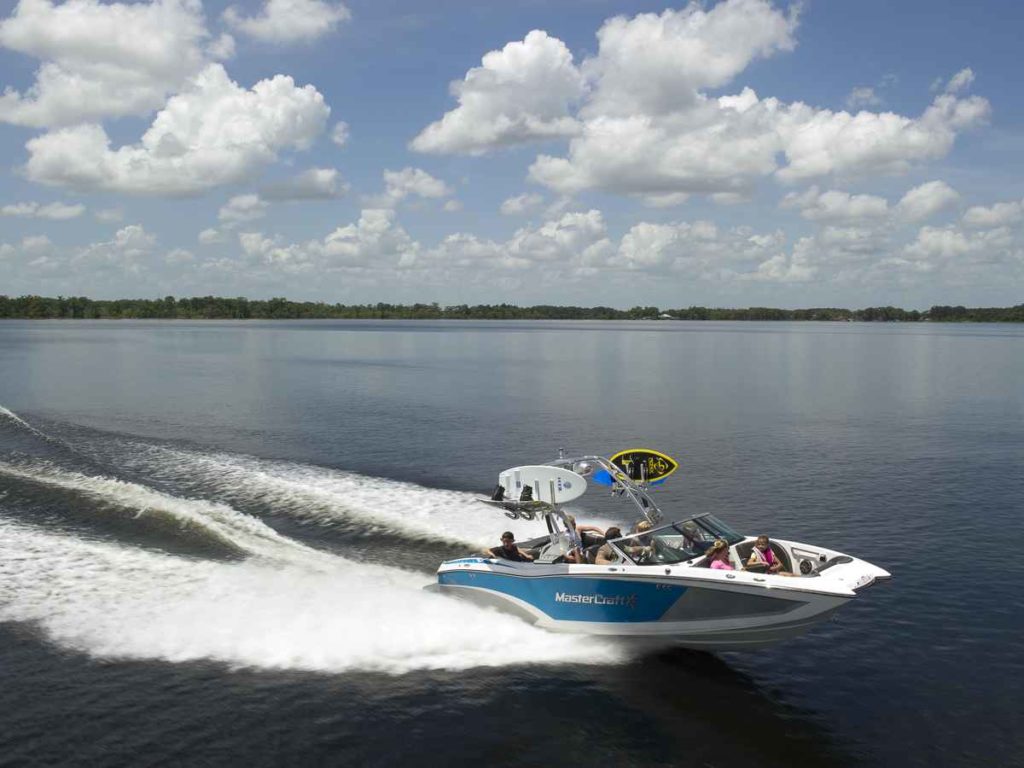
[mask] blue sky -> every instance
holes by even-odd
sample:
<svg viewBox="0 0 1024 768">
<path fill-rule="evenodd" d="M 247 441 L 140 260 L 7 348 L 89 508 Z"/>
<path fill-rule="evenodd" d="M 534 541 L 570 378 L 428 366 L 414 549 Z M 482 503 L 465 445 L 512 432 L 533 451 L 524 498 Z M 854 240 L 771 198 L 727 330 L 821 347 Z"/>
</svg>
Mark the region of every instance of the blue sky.
<svg viewBox="0 0 1024 768">
<path fill-rule="evenodd" d="M 538 303 L 682 306 L 1020 304 L 1024 261 L 1024 112 L 1017 38 L 1024 13 L 1017 3 L 737 1 L 701 4 L 630 2 L 438 2 L 286 0 L 259 2 L 23 0 L 3 5 L 0 26 L 0 293 L 106 297 L 212 294 L 354 302 Z"/>
</svg>

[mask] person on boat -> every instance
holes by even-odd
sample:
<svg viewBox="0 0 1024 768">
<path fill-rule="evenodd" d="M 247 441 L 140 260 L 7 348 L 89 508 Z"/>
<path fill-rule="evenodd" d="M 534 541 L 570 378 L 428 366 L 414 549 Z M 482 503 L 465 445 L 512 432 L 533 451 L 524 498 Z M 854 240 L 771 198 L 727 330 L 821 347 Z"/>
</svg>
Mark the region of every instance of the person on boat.
<svg viewBox="0 0 1024 768">
<path fill-rule="evenodd" d="M 698 554 L 704 553 L 711 547 L 712 542 L 705 539 L 696 524 L 691 521 L 684 523 L 681 529 L 684 537 L 684 546 L 688 549 Z"/>
<path fill-rule="evenodd" d="M 532 562 L 533 558 L 527 553 L 515 544 L 515 535 L 510 531 L 505 531 L 501 536 L 501 545 L 484 550 L 484 556 L 515 561 L 528 562 Z"/>
<path fill-rule="evenodd" d="M 566 513 L 565 517 L 568 524 L 574 528 L 581 543 L 585 547 L 595 544 L 603 544 L 604 534 L 601 528 L 593 525 L 577 524 L 575 517 Z"/>
<path fill-rule="evenodd" d="M 759 535 L 756 540 L 746 565 L 747 570 L 757 570 L 773 574 L 784 575 L 792 575 L 782 569 L 782 563 L 775 555 L 770 545 L 770 541 L 768 535 Z"/>
<path fill-rule="evenodd" d="M 621 545 L 628 555 L 638 564 L 653 564 L 654 550 L 652 538 L 649 532 L 653 527 L 652 523 L 646 520 L 642 520 L 633 526 L 633 535 Z"/>
<path fill-rule="evenodd" d="M 736 570 L 729 560 L 729 545 L 724 539 L 717 539 L 707 551 L 708 564 L 711 569 L 726 570 Z"/>
<path fill-rule="evenodd" d="M 613 527 L 608 528 L 604 533 L 606 543 L 600 546 L 595 553 L 594 560 L 594 564 L 616 564 L 619 560 L 619 556 L 607 541 L 621 537 L 621 530 L 617 527 Z"/>
</svg>

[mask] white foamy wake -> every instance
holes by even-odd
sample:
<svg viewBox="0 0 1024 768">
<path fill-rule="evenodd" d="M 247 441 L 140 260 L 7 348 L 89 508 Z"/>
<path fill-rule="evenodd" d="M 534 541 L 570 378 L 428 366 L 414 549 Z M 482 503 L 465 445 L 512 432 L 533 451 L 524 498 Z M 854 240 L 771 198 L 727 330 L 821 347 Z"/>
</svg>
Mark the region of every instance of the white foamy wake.
<svg viewBox="0 0 1024 768">
<path fill-rule="evenodd" d="M 623 651 L 611 641 L 551 634 L 510 617 L 420 590 L 424 578 L 395 569 L 354 563 L 333 556 L 332 568 L 307 569 L 298 563 L 287 565 L 256 559 L 232 563 L 196 560 L 51 534 L 0 519 L 0 621 L 32 622 L 55 644 L 99 658 L 152 659 L 180 662 L 208 659 L 239 667 L 338 672 L 366 670 L 397 674 L 419 669 L 463 669 L 472 667 L 566 662 L 603 664 L 621 661 Z"/>
<path fill-rule="evenodd" d="M 139 446 L 149 464 L 145 469 L 163 476 L 172 474 L 192 480 L 236 498 L 254 499 L 294 516 L 320 522 L 354 521 L 373 529 L 384 530 L 475 546 L 495 543 L 500 530 L 511 530 L 522 540 L 547 533 L 540 521 L 509 520 L 501 511 L 479 503 L 477 494 L 429 488 L 409 483 L 297 463 L 264 460 L 231 454 L 196 452 L 161 446 Z M 582 514 L 581 521 L 606 527 L 612 523 Z"/>
<path fill-rule="evenodd" d="M 59 443 L 61 442 L 34 427 L 16 414 L 7 408 L 0 406 L 0 418 L 4 418 L 14 423 L 23 429 L 48 442 L 54 442 Z"/>
<path fill-rule="evenodd" d="M 325 558 L 325 554 L 279 534 L 273 529 L 256 518 L 238 511 L 226 505 L 201 499 L 191 499 L 168 495 L 142 485 L 102 476 L 91 476 L 65 470 L 47 462 L 16 464 L 0 461 L 0 476 L 4 475 L 80 493 L 105 503 L 112 503 L 124 508 L 137 510 L 137 515 L 161 515 L 176 521 L 183 527 L 192 527 L 242 552 L 273 558 L 289 558 L 299 555 L 312 560 Z"/>
</svg>

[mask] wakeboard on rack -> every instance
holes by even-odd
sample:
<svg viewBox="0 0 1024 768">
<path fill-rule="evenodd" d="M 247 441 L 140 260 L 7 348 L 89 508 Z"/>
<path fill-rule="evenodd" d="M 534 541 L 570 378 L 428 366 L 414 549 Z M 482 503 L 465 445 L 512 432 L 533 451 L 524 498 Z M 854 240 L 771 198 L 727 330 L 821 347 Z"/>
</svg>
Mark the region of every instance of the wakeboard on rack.
<svg viewBox="0 0 1024 768">
<path fill-rule="evenodd" d="M 528 465 L 508 469 L 500 474 L 497 488 L 491 498 L 485 502 L 505 509 L 507 515 L 513 519 L 520 517 L 531 520 L 539 513 L 556 505 L 575 500 L 584 494 L 588 483 L 581 475 L 566 469 L 545 465 Z"/>
<path fill-rule="evenodd" d="M 671 457 L 656 450 L 643 448 L 635 448 L 621 451 L 610 457 L 609 461 L 625 475 L 630 481 L 652 485 L 660 485 L 679 468 L 679 463 Z M 609 472 L 602 470 L 593 475 L 594 481 L 600 484 L 609 486 L 614 485 L 615 480 Z"/>
</svg>

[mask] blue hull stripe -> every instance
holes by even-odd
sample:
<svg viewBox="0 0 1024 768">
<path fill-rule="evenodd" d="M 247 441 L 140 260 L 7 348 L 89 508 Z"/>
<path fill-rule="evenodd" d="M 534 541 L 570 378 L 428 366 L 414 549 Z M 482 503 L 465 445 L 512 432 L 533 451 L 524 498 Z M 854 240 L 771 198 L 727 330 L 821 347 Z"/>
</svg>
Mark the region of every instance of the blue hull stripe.
<svg viewBox="0 0 1024 768">
<path fill-rule="evenodd" d="M 554 620 L 600 622 L 657 622 L 686 591 L 686 586 L 580 577 L 520 577 L 495 573 L 460 570 L 439 574 L 439 584 L 482 589 L 512 596 L 535 607 Z"/>
</svg>

